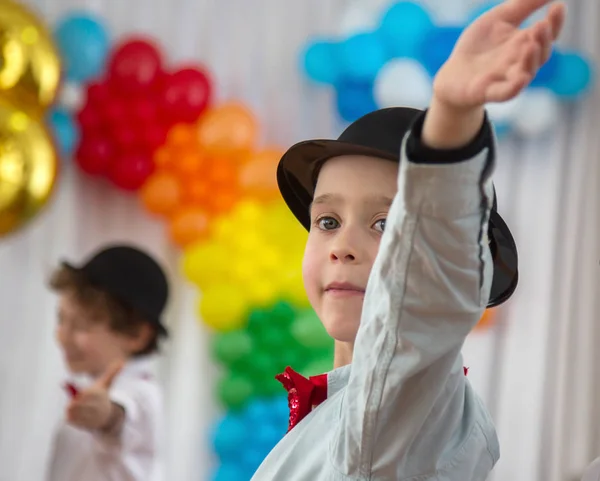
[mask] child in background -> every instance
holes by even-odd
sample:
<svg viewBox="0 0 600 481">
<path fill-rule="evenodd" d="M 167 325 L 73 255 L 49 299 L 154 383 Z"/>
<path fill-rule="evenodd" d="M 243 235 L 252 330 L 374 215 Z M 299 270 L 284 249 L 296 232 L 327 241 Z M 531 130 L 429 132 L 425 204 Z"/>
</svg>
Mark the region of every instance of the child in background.
<svg viewBox="0 0 600 481">
<path fill-rule="evenodd" d="M 487 308 L 507 301 L 518 283 L 516 248 L 509 230 L 496 211 L 492 181 L 495 153 L 492 129 L 484 114 L 485 103 L 510 101 L 526 87 L 547 60 L 564 21 L 564 5 L 552 5 L 544 19 L 523 30 L 519 26 L 549 0 L 506 0 L 468 25 L 445 64 L 435 77 L 433 101 L 425 114 L 402 108 L 385 109 L 366 115 L 347 128 L 338 140 L 305 141 L 290 148 L 280 161 L 277 183 L 290 210 L 309 231 L 303 266 L 304 281 L 309 300 L 335 343 L 334 371 L 307 381 L 289 368 L 280 378 L 290 393 L 290 431 L 272 451 L 252 478 L 256 481 L 485 481 L 499 457 L 498 437 L 489 414 L 464 375 L 461 351 L 465 339 Z"/>
<path fill-rule="evenodd" d="M 71 375 L 87 378 L 87 382 L 66 384 L 68 400 L 64 420 L 57 431 L 47 481 L 156 481 L 160 479 L 158 453 L 161 434 L 162 402 L 161 390 L 150 369 L 150 358 L 158 349 L 159 339 L 167 334 L 161 318 L 168 296 L 168 283 L 163 271 L 154 259 L 138 249 L 128 246 L 112 246 L 97 253 L 80 267 L 63 262 L 50 278 L 50 286 L 59 296 L 58 323 L 56 336 Z"/>
</svg>

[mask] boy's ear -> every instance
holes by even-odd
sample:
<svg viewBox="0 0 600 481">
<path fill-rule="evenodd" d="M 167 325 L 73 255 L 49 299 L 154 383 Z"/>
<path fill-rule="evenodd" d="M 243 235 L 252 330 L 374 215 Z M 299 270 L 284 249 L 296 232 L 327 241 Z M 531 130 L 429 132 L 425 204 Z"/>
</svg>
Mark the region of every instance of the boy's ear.
<svg viewBox="0 0 600 481">
<path fill-rule="evenodd" d="M 128 348 L 131 353 L 135 353 L 140 352 L 147 348 L 153 337 L 156 335 L 154 327 L 147 323 L 141 323 L 138 327 L 136 332 L 131 334 L 128 338 Z"/>
</svg>

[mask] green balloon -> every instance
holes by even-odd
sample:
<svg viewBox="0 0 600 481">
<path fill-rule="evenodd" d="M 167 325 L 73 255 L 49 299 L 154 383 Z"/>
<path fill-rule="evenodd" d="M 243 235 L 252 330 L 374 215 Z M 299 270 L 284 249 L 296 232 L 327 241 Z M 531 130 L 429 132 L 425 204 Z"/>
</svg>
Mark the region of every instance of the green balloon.
<svg viewBox="0 0 600 481">
<path fill-rule="evenodd" d="M 219 399 L 226 408 L 234 410 L 241 409 L 255 393 L 255 390 L 251 381 L 246 377 L 236 373 L 231 373 L 219 381 L 217 392 Z"/>
<path fill-rule="evenodd" d="M 287 348 L 291 345 L 295 344 L 295 342 L 292 338 L 289 328 L 283 326 L 279 326 L 274 323 L 268 328 L 264 329 L 260 332 L 253 333 L 253 339 L 256 343 L 259 346 L 264 350 L 271 352 L 278 352 Z"/>
<path fill-rule="evenodd" d="M 292 335 L 297 342 L 306 347 L 314 349 L 323 349 L 333 344 L 333 340 L 329 336 L 316 314 L 312 309 L 307 309 L 300 313 L 293 322 L 291 329 Z"/>
<path fill-rule="evenodd" d="M 296 311 L 292 305 L 284 301 L 277 301 L 271 309 L 272 322 L 278 326 L 287 326 L 293 321 L 296 316 Z"/>
<path fill-rule="evenodd" d="M 260 333 L 266 329 L 268 329 L 271 322 L 271 317 L 268 312 L 262 309 L 256 309 L 251 311 L 248 317 L 248 331 L 255 335 Z"/>
<path fill-rule="evenodd" d="M 304 376 L 308 377 L 326 373 L 333 369 L 333 363 L 332 359 L 319 359 L 307 364 L 301 372 Z"/>
<path fill-rule="evenodd" d="M 239 330 L 229 332 L 216 334 L 213 338 L 212 345 L 212 351 L 215 358 L 225 365 L 229 365 L 241 359 L 251 353 L 253 349 L 253 344 L 252 339 L 246 330 Z"/>
</svg>

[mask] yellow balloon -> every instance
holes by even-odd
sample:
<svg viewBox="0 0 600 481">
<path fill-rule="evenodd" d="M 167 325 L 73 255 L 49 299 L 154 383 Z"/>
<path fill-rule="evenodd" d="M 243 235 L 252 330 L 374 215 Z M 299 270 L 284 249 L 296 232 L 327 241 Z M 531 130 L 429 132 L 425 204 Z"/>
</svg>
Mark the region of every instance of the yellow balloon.
<svg viewBox="0 0 600 481">
<path fill-rule="evenodd" d="M 49 32 L 36 15 L 30 10 L 21 4 L 8 0 L 0 0 L 0 96 L 26 111 L 31 115 L 41 117 L 46 109 L 53 101 L 56 95 L 60 80 L 60 59 Z"/>
<path fill-rule="evenodd" d="M 204 290 L 208 286 L 227 281 L 229 272 L 228 264 L 229 254 L 226 248 L 222 245 L 211 242 L 204 242 L 187 247 L 184 251 L 182 261 L 182 269 L 186 278 Z"/>
<path fill-rule="evenodd" d="M 247 320 L 247 315 L 249 307 L 249 301 L 244 293 L 240 288 L 230 284 L 223 284 L 210 287 L 203 291 L 199 306 L 199 313 L 204 323 L 215 330 L 223 332 L 235 330 L 244 327 Z"/>
<path fill-rule="evenodd" d="M 52 193 L 58 173 L 58 162 L 55 148 L 50 136 L 42 123 L 32 118 L 22 111 L 11 107 L 4 102 L 0 102 L 0 237 L 19 228 L 36 215 L 48 201 Z"/>
</svg>

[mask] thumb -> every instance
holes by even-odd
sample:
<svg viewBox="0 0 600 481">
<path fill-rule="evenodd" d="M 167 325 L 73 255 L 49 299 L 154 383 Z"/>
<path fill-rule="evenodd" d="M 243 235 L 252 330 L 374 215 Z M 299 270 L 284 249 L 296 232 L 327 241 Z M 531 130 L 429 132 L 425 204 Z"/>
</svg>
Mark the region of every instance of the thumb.
<svg viewBox="0 0 600 481">
<path fill-rule="evenodd" d="M 115 378 L 120 372 L 123 368 L 124 364 L 123 361 L 116 361 L 111 363 L 101 376 L 100 376 L 96 382 L 96 385 L 105 389 L 109 389 L 113 382 Z"/>
</svg>

